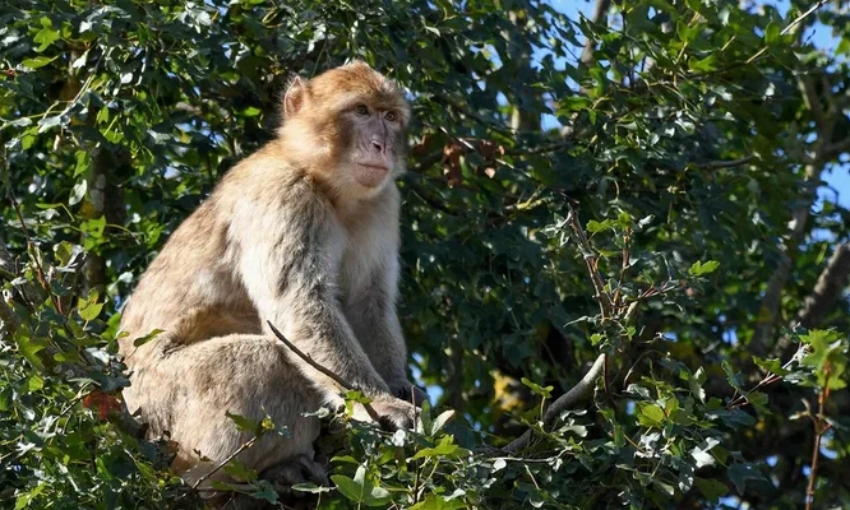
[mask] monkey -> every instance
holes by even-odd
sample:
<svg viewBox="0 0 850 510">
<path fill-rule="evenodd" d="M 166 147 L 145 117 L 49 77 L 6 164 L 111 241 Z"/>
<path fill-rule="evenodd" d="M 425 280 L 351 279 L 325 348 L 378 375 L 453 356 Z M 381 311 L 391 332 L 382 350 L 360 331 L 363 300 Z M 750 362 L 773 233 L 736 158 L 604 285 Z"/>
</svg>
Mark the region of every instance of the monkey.
<svg viewBox="0 0 850 510">
<path fill-rule="evenodd" d="M 154 436 L 167 433 L 179 446 L 172 467 L 189 483 L 228 479 L 222 470 L 209 474 L 252 436 L 238 430 L 225 414 L 231 413 L 259 420 L 269 415 L 276 425 L 288 426 L 291 437 L 267 433 L 235 459 L 282 484 L 325 481 L 324 468 L 315 461 L 312 444 L 319 434 L 319 418 L 301 415 L 325 404 L 338 407 L 344 402 L 334 381 L 291 351 L 270 331 L 269 322 L 312 360 L 363 391 L 381 420 L 398 428 L 411 428 L 418 404 L 428 397 L 406 377 L 406 347 L 396 309 L 399 268 L 400 193 L 395 181 L 406 170 L 406 136 L 411 111 L 397 84 L 361 61 L 355 61 L 309 79 L 293 78 L 282 99 L 282 121 L 274 139 L 228 171 L 201 205 L 176 229 L 142 276 L 121 312 L 119 350 L 130 372 L 130 384 L 123 392 L 129 410 L 139 415 Z M 353 418 L 367 419 L 364 409 L 357 404 Z"/>
</svg>

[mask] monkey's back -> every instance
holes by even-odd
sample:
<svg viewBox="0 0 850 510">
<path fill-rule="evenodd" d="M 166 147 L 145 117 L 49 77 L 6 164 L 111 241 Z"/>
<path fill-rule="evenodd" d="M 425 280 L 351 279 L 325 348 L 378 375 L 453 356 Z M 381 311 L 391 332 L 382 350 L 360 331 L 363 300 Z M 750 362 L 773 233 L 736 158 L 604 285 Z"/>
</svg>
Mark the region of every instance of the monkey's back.
<svg viewBox="0 0 850 510">
<path fill-rule="evenodd" d="M 252 175 L 260 162 L 269 165 L 269 150 L 253 155 L 232 169 L 216 187 L 211 196 L 178 227 L 143 275 L 123 310 L 120 329 L 128 334 L 119 340 L 120 351 L 133 366 L 148 358 L 148 353 L 186 345 L 214 337 L 237 333 L 261 333 L 260 319 L 246 292 L 238 274 L 234 270 L 237 246 L 229 236 L 233 209 L 238 199 L 260 199 L 252 195 L 269 195 L 276 186 L 256 187 Z M 140 348 L 133 345 L 134 340 L 149 334 L 156 329 L 163 331 Z M 284 168 L 276 168 L 282 174 L 288 171 Z M 264 180 L 268 185 L 269 179 L 267 174 Z"/>
</svg>

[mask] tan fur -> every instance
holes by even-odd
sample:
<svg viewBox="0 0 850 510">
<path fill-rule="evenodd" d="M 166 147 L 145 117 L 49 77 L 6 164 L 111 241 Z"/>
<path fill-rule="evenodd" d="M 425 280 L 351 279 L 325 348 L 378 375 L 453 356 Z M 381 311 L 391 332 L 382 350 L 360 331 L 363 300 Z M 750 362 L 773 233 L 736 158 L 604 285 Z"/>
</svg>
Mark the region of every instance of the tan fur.
<svg viewBox="0 0 850 510">
<path fill-rule="evenodd" d="M 268 320 L 321 365 L 365 390 L 377 411 L 396 426 L 410 426 L 415 408 L 395 396 L 409 397 L 412 390 L 405 374 L 406 351 L 395 309 L 398 274 L 398 228 L 400 197 L 393 179 L 405 170 L 404 134 L 410 111 L 394 84 L 360 62 L 329 71 L 310 81 L 295 80 L 285 99 L 286 119 L 277 139 L 230 170 L 207 200 L 175 232 L 144 275 L 124 311 L 121 326 L 128 334 L 119 344 L 133 375 L 125 396 L 131 411 L 138 410 L 156 435 L 168 432 L 181 447 L 174 467 L 191 481 L 202 475 L 248 440 L 224 417 L 227 411 L 256 419 L 268 415 L 294 432 L 291 439 L 271 434 L 239 458 L 251 468 L 262 471 L 288 461 L 309 464 L 319 423 L 300 414 L 317 408 L 322 401 L 340 404 L 336 384 L 292 353 L 269 333 Z M 387 177 L 377 185 L 357 178 L 363 156 L 388 163 Z M 134 348 L 133 340 L 157 328 L 164 331 L 149 343 Z M 357 104 L 368 104 L 370 116 L 358 116 L 350 110 Z M 386 111 L 397 113 L 397 121 L 384 116 Z M 198 451 L 212 463 L 199 463 Z"/>
</svg>

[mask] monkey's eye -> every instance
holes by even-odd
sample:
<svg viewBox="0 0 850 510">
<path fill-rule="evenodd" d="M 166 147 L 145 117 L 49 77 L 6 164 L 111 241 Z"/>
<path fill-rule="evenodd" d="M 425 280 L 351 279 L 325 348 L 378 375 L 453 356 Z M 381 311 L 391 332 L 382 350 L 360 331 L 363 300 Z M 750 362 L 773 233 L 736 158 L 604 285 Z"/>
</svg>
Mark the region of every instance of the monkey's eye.
<svg viewBox="0 0 850 510">
<path fill-rule="evenodd" d="M 364 104 L 359 104 L 355 106 L 355 110 L 357 114 L 362 115 L 367 115 L 369 114 L 368 107 Z"/>
<path fill-rule="evenodd" d="M 397 119 L 397 114 L 394 112 L 390 111 L 385 114 L 385 119 L 390 122 L 395 122 Z"/>
</svg>

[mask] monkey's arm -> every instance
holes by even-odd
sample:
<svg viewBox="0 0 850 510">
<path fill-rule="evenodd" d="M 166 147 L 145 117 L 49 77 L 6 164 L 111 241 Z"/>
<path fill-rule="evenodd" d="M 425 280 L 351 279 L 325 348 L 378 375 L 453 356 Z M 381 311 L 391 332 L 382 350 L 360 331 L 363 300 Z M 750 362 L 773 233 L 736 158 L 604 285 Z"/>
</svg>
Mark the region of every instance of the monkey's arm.
<svg viewBox="0 0 850 510">
<path fill-rule="evenodd" d="M 420 404 L 427 398 L 426 394 L 418 388 L 413 388 L 406 374 L 407 351 L 396 309 L 396 300 L 398 273 L 398 258 L 394 253 L 389 255 L 380 267 L 375 268 L 368 285 L 363 291 L 355 294 L 345 306 L 346 314 L 357 338 L 378 372 L 387 383 L 395 396 L 409 401 L 413 390 L 416 403 Z"/>
<path fill-rule="evenodd" d="M 246 206 L 247 212 L 236 216 L 235 220 L 254 223 L 253 228 L 238 229 L 247 232 L 260 232 L 259 236 L 239 242 L 240 270 L 245 287 L 259 313 L 264 329 L 269 330 L 265 321 L 270 321 L 294 344 L 320 365 L 361 389 L 370 397 L 390 394 L 390 389 L 358 342 L 343 312 L 337 296 L 337 268 L 341 253 L 341 234 L 321 206 L 305 194 L 287 201 L 288 209 L 276 212 L 259 210 L 254 205 Z M 339 390 L 331 379 L 294 355 L 290 358 L 320 388 L 328 399 L 335 400 Z"/>
</svg>

